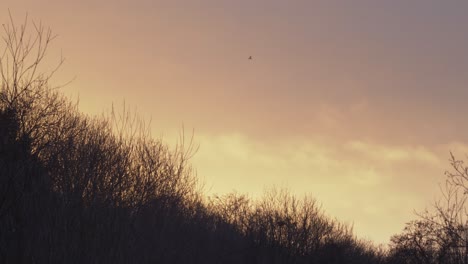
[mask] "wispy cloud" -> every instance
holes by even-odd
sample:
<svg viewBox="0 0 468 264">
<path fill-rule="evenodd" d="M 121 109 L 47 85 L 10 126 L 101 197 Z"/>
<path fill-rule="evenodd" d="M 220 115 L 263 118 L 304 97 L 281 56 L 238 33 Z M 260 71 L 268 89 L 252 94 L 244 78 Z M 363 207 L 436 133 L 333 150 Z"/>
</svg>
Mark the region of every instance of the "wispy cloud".
<svg viewBox="0 0 468 264">
<path fill-rule="evenodd" d="M 240 134 L 226 134 L 217 136 L 205 135 L 198 135 L 198 140 L 201 146 L 199 152 L 193 160 L 200 176 L 205 178 L 209 193 L 222 193 L 238 190 L 256 196 L 261 195 L 263 190 L 274 185 L 293 189 L 295 193 L 310 193 L 323 203 L 329 213 L 349 222 L 354 222 L 355 228 L 359 233 L 382 242 L 401 229 L 404 223 L 411 219 L 411 214 L 414 209 L 421 210 L 432 202 L 438 191 L 438 182 L 443 181 L 443 171 L 448 168 L 447 158 L 449 153 L 442 150 L 448 146 L 398 146 L 368 142 L 360 140 L 352 140 L 339 144 L 325 138 L 305 140 L 296 139 L 272 141 L 257 141 Z M 464 144 L 456 144 L 458 150 L 468 149 Z M 376 226 L 370 230 L 368 226 Z"/>
</svg>

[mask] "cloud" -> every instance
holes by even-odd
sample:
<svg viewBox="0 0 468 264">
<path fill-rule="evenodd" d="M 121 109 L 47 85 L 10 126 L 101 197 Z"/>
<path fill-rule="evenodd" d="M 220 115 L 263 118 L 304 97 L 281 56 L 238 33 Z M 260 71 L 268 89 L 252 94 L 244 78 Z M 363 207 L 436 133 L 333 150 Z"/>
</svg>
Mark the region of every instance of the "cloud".
<svg viewBox="0 0 468 264">
<path fill-rule="evenodd" d="M 386 162 L 423 162 L 438 165 L 440 162 L 440 160 L 434 152 L 429 150 L 423 146 L 391 146 L 379 144 L 374 144 L 368 143 L 361 141 L 350 141 L 346 143 L 345 148 L 351 151 L 353 151 L 365 156 L 366 159 L 373 160 L 377 159 Z"/>
<path fill-rule="evenodd" d="M 414 209 L 422 210 L 433 201 L 434 193 L 438 192 L 437 182 L 443 179 L 443 168 L 448 165 L 444 160 L 448 156 L 440 151 L 445 147 L 417 146 L 402 146 L 356 140 L 351 140 L 340 143 L 325 138 L 291 139 L 264 141 L 253 140 L 239 133 L 218 135 L 197 135 L 201 147 L 193 161 L 199 175 L 205 178 L 208 194 L 230 192 L 234 190 L 247 193 L 253 196 L 261 196 L 264 189 L 273 186 L 285 187 L 298 194 L 309 193 L 319 200 L 329 214 L 354 224 L 357 233 L 384 243 L 393 234 L 399 232 L 405 223 L 415 217 L 412 213 Z"/>
</svg>

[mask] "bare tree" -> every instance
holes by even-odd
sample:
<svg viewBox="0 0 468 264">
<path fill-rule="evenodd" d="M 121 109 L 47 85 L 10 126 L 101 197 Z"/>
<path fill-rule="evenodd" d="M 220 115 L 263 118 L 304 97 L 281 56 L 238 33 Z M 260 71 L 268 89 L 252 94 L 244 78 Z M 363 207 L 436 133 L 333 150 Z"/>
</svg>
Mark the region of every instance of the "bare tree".
<svg viewBox="0 0 468 264">
<path fill-rule="evenodd" d="M 434 203 L 432 210 L 427 209 L 420 213 L 416 213 L 420 218 L 407 224 L 402 234 L 396 235 L 392 237 L 392 254 L 399 255 L 399 258 L 406 258 L 413 261 L 412 263 L 445 263 L 464 264 L 468 263 L 468 224 L 467 205 L 466 201 L 468 197 L 468 169 L 462 160 L 457 160 L 451 152 L 449 162 L 453 170 L 445 172 L 446 178 L 444 183 L 440 187 L 442 197 Z"/>
<path fill-rule="evenodd" d="M 38 152 L 53 139 L 46 137 L 54 133 L 45 133 L 58 128 L 64 121 L 63 111 L 58 111 L 67 108 L 71 109 L 77 106 L 64 99 L 56 90 L 62 86 L 51 86 L 50 80 L 63 64 L 65 60 L 62 56 L 49 71 L 45 70 L 45 58 L 48 52 L 50 45 L 57 36 L 53 34 L 51 29 L 44 26 L 40 23 L 30 22 L 27 15 L 21 25 L 16 24 L 10 12 L 9 15 L 9 23 L 1 25 L 4 33 L 2 37 L 3 42 L 0 46 L 0 75 L 1 79 L 0 94 L 0 107 L 4 110 L 8 109 L 13 112 L 19 122 L 19 136 L 34 143 L 31 151 Z"/>
</svg>

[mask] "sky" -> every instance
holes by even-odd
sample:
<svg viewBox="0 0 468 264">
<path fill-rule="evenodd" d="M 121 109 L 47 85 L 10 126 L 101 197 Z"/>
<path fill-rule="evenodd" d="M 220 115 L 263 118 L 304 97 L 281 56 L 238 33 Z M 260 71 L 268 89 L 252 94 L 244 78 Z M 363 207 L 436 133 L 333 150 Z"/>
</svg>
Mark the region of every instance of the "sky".
<svg viewBox="0 0 468 264">
<path fill-rule="evenodd" d="M 320 0 L 313 1 L 241 0 L 160 1 L 156 0 L 66 1 L 1 0 L 0 21 L 8 23 L 8 8 L 18 22 L 26 15 L 50 27 L 59 36 L 50 47 L 50 64 L 62 53 L 67 60 L 54 80 L 58 83 L 74 80 L 63 89 L 64 93 L 80 100 L 80 110 L 90 114 L 99 114 L 123 102 L 146 118 L 151 118 L 153 134 L 173 145 L 182 128 L 189 132 L 194 130 L 196 142 L 200 147 L 192 162 L 204 184 L 207 194 L 237 192 L 257 197 L 273 186 L 285 188 L 298 195 L 309 194 L 316 198 L 330 216 L 353 225 L 357 236 L 385 244 L 393 234 L 401 232 L 406 222 L 416 218 L 415 212 L 431 206 L 439 192 L 439 184 L 444 182 L 444 172 L 450 168 L 448 160 L 450 151 L 462 159 L 468 152 L 468 124 L 465 120 L 468 94 L 468 30 L 468 1 L 404 0 L 385 1 L 365 0 L 348 1 Z"/>
</svg>

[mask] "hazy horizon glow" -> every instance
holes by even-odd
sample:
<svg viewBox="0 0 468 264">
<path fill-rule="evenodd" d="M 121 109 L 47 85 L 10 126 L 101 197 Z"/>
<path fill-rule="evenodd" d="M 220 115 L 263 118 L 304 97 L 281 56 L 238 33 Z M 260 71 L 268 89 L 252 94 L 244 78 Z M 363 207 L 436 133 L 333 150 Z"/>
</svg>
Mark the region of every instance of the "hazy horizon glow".
<svg viewBox="0 0 468 264">
<path fill-rule="evenodd" d="M 468 34 L 466 30 L 468 2 L 427 0 L 423 1 L 302 1 L 200 1 L 196 4 L 188 1 L 59 1 L 8 0 L 0 2 L 2 23 L 8 22 L 8 8 L 19 22 L 27 12 L 32 20 L 40 20 L 60 36 L 52 45 L 50 56 L 57 57 L 61 50 L 67 60 L 55 81 L 62 82 L 77 77 L 64 91 L 68 95 L 80 98 L 80 107 L 85 113 L 97 114 L 124 100 L 145 117 L 151 117 L 155 136 L 163 135 L 172 144 L 183 124 L 186 129 L 195 128 L 195 139 L 201 146 L 192 163 L 205 183 L 208 194 L 236 191 L 256 196 L 270 186 L 285 187 L 298 194 L 309 193 L 322 203 L 327 214 L 354 225 L 357 236 L 387 243 L 391 235 L 401 231 L 405 223 L 415 218 L 414 210 L 422 210 L 433 202 L 439 191 L 439 183 L 444 181 L 444 171 L 449 169 L 449 151 L 461 158 L 468 152 L 468 123 L 464 121 L 468 106 L 464 101 L 468 96 Z"/>
</svg>

